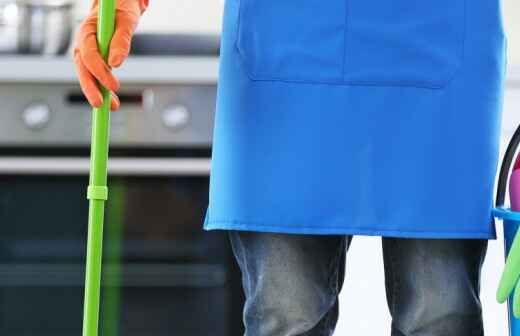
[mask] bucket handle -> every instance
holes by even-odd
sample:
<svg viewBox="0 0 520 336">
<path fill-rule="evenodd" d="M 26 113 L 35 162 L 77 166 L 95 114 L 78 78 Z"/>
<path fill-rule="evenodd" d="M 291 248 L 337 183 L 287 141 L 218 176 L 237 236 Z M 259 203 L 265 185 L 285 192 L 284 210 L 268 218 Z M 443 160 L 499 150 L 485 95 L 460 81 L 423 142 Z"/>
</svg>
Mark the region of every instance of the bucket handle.
<svg viewBox="0 0 520 336">
<path fill-rule="evenodd" d="M 515 154 L 520 143 L 520 124 L 516 129 L 511 139 L 508 144 L 501 166 L 500 170 L 495 203 L 495 207 L 504 207 L 505 198 L 507 187 L 509 174 L 512 162 L 515 156 Z"/>
</svg>

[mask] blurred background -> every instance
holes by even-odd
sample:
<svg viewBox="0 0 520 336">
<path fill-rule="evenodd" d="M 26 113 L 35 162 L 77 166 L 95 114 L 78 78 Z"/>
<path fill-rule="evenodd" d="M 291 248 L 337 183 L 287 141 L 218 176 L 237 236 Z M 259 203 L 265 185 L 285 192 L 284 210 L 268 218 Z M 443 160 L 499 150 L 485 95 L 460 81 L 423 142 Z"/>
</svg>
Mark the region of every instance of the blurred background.
<svg viewBox="0 0 520 336">
<path fill-rule="evenodd" d="M 237 336 L 242 334 L 241 308 L 243 301 L 239 274 L 225 235 L 221 232 L 202 232 L 202 220 L 207 202 L 213 118 L 218 68 L 218 49 L 223 1 L 209 0 L 151 1 L 151 6 L 142 20 L 135 39 L 131 56 L 123 68 L 116 70 L 122 82 L 121 94 L 122 110 L 112 116 L 112 144 L 110 168 L 110 196 L 106 215 L 101 334 L 107 336 L 125 335 L 176 336 Z M 80 91 L 70 59 L 71 37 L 90 6 L 89 1 L 45 0 L 34 1 L 0 0 L 0 181 L 0 336 L 68 336 L 81 334 L 87 212 L 86 187 L 88 183 L 88 148 L 90 132 L 90 109 Z M 341 296 L 341 313 L 336 335 L 389 335 L 390 319 L 386 306 L 380 238 L 355 237 L 348 255 L 346 277 Z M 513 0 L 503 0 L 505 28 L 508 34 L 508 73 L 503 122 L 503 148 L 520 120 L 520 2 Z M 506 308 L 495 303 L 495 291 L 503 264 L 502 229 L 498 222 L 499 239 L 490 242 L 482 280 L 482 296 L 486 333 L 490 335 L 506 335 L 507 321 Z"/>
</svg>

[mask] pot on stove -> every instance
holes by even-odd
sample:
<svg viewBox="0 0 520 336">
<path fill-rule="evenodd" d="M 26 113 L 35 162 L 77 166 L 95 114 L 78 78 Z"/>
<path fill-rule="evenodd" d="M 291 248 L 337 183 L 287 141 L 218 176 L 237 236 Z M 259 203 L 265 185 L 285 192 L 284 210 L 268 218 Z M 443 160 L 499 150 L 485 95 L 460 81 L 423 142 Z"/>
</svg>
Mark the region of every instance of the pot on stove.
<svg viewBox="0 0 520 336">
<path fill-rule="evenodd" d="M 73 11 L 74 5 L 71 0 L 0 0 L 0 54 L 34 54 L 53 55 L 64 54 L 67 50 L 70 44 L 73 27 Z"/>
</svg>

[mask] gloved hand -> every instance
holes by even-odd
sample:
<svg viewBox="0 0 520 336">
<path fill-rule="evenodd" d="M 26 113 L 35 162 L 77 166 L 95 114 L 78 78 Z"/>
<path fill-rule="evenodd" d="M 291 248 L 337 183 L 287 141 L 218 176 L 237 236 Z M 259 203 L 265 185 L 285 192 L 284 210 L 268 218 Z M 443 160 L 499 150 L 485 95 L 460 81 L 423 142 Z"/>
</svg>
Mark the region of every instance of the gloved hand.
<svg viewBox="0 0 520 336">
<path fill-rule="evenodd" d="M 520 318 L 520 284 L 519 280 L 520 272 L 520 232 L 519 230 L 514 239 L 506 260 L 506 264 L 502 275 L 497 293 L 497 300 L 501 303 L 505 302 L 514 290 L 513 305 L 513 313 L 516 318 Z M 520 156 L 516 161 L 509 182 L 509 188 L 511 208 L 514 211 L 520 211 Z"/>
<path fill-rule="evenodd" d="M 116 111 L 119 107 L 120 103 L 118 98 L 114 92 L 118 90 L 120 85 L 118 79 L 111 73 L 111 67 L 119 67 L 128 56 L 130 49 L 132 36 L 137 26 L 140 17 L 147 7 L 149 0 L 116 0 L 116 13 L 115 30 L 111 43 L 109 53 L 108 64 L 106 64 L 99 52 L 97 42 L 97 32 L 98 0 L 94 0 L 90 12 L 81 25 L 79 32 L 76 38 L 74 52 L 74 60 L 80 83 L 83 92 L 91 105 L 98 108 L 102 105 L 103 101 L 102 95 L 97 82 L 112 92 L 111 110 Z"/>
</svg>

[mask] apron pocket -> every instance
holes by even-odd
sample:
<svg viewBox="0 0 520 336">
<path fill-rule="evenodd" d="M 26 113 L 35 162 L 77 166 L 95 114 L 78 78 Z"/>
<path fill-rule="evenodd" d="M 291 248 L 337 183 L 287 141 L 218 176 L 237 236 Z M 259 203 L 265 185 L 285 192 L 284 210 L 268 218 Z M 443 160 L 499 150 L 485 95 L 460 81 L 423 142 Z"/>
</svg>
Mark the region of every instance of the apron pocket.
<svg viewBox="0 0 520 336">
<path fill-rule="evenodd" d="M 343 79 L 345 48 L 346 0 L 241 0 L 238 31 L 236 41 L 236 46 L 240 55 L 245 69 L 252 80 L 270 80 L 308 82 L 325 82 L 342 83 Z"/>
<path fill-rule="evenodd" d="M 347 19 L 346 55 L 344 79 L 349 84 L 369 85 L 410 86 L 440 88 L 448 84 L 454 76 L 462 61 L 465 30 L 466 8 L 466 0 L 348 0 Z M 329 2 L 324 2 L 324 7 Z"/>
</svg>

